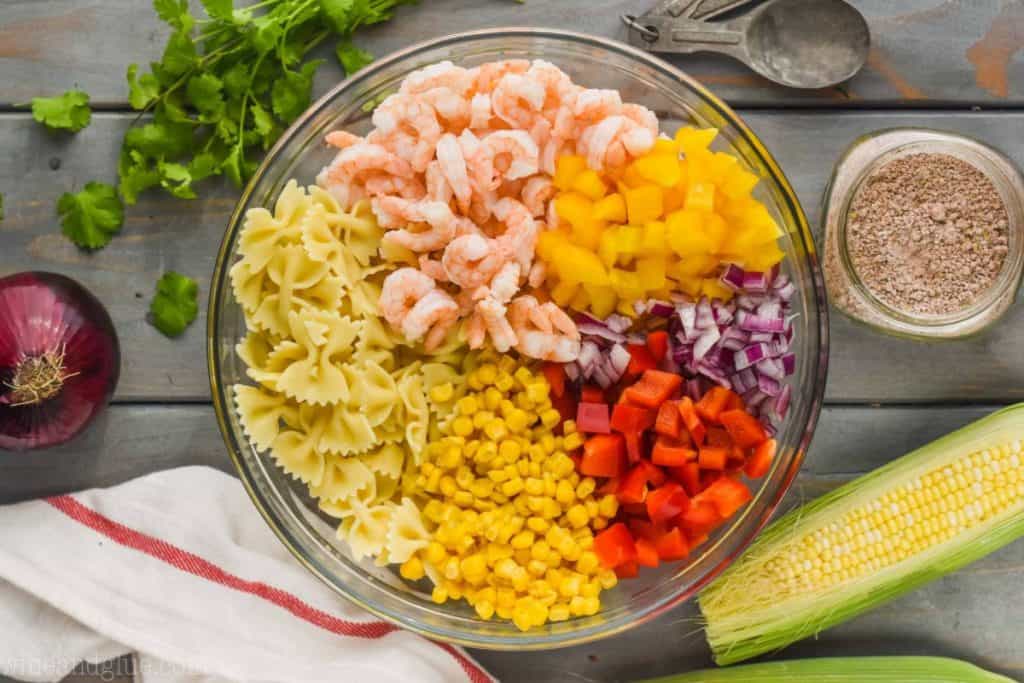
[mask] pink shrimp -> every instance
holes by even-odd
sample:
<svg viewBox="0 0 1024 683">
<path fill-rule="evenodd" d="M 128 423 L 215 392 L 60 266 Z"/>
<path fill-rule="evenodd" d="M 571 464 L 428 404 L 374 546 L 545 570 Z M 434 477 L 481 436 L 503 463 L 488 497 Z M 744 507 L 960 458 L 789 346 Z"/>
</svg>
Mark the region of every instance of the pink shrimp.
<svg viewBox="0 0 1024 683">
<path fill-rule="evenodd" d="M 525 75 L 543 86 L 547 95 L 545 109 L 549 106 L 561 106 L 562 101 L 571 94 L 573 90 L 577 88 L 566 73 L 552 63 L 544 60 L 536 59 L 531 64 Z"/>
<path fill-rule="evenodd" d="M 424 337 L 424 349 L 430 352 L 441 344 L 458 319 L 458 306 L 451 296 L 442 290 L 434 288 L 416 302 L 403 319 L 401 326 L 401 331 L 408 341 L 416 341 Z"/>
<path fill-rule="evenodd" d="M 396 329 L 400 328 L 405 318 L 418 301 L 436 288 L 436 282 L 427 275 L 413 267 L 405 267 L 394 271 L 387 276 L 383 282 L 378 304 L 386 321 Z"/>
<path fill-rule="evenodd" d="M 527 180 L 522 190 L 521 194 L 523 203 L 534 217 L 543 217 L 547 209 L 548 201 L 554 196 L 555 189 L 549 177 L 538 175 Z"/>
<path fill-rule="evenodd" d="M 463 212 L 467 212 L 472 193 L 472 187 L 468 176 L 466 161 L 458 138 L 450 132 L 441 137 L 436 146 L 436 152 L 438 167 L 455 197 L 460 208 Z"/>
<path fill-rule="evenodd" d="M 445 203 L 449 203 L 453 195 L 452 188 L 445 177 L 439 162 L 435 160 L 429 163 L 424 173 L 424 177 L 426 185 L 425 192 L 428 199 L 435 201 L 440 201 Z"/>
<path fill-rule="evenodd" d="M 518 263 L 511 261 L 505 263 L 486 286 L 478 287 L 473 296 L 478 299 L 492 298 L 503 304 L 511 300 L 519 290 L 520 283 L 521 269 Z"/>
<path fill-rule="evenodd" d="M 453 239 L 444 250 L 441 260 L 445 273 L 450 281 L 465 289 L 474 289 L 489 281 L 503 264 L 494 241 L 481 235 L 465 235 Z"/>
<path fill-rule="evenodd" d="M 413 177 L 413 169 L 406 161 L 379 145 L 363 142 L 346 147 L 341 150 L 332 162 L 323 170 L 318 178 L 319 184 L 321 175 L 327 183 L 360 182 L 367 173 L 381 172 L 405 178 Z"/>
<path fill-rule="evenodd" d="M 482 314 L 480 312 L 473 310 L 466 322 L 465 330 L 467 343 L 471 349 L 476 349 L 482 347 L 485 341 L 487 332 L 487 327 Z M 475 306 L 476 301 L 471 301 L 472 305 Z"/>
<path fill-rule="evenodd" d="M 363 183 L 366 194 L 371 197 L 377 197 L 391 195 L 396 195 L 402 198 L 414 201 L 422 199 L 426 196 L 426 189 L 418 177 L 405 178 L 378 172 L 368 175 Z"/>
<path fill-rule="evenodd" d="M 648 129 L 621 115 L 607 117 L 599 123 L 586 129 L 580 139 L 577 146 L 578 152 L 586 156 L 588 165 L 595 170 L 601 170 L 607 167 L 620 167 L 628 161 L 630 155 L 638 156 L 649 150 L 653 145 L 656 138 Z"/>
<path fill-rule="evenodd" d="M 382 239 L 417 252 L 428 252 L 443 248 L 455 237 L 456 225 L 456 218 L 447 204 L 443 202 L 426 200 L 413 202 L 396 197 L 382 197 L 373 199 L 372 207 L 381 225 L 394 225 L 397 220 L 415 224 L 424 223 L 429 227 L 425 230 L 416 232 L 408 228 L 386 232 Z"/>
<path fill-rule="evenodd" d="M 537 288 L 541 286 L 545 281 L 547 272 L 546 265 L 543 261 L 536 261 L 530 269 L 527 281 L 530 287 Z"/>
<path fill-rule="evenodd" d="M 621 96 L 618 91 L 606 89 L 583 89 L 577 95 L 573 104 L 573 114 L 576 120 L 577 129 L 599 122 L 607 117 L 621 114 L 622 106 Z"/>
<path fill-rule="evenodd" d="M 484 129 L 489 128 L 493 114 L 490 93 L 477 93 L 472 98 L 470 102 L 470 109 L 471 115 L 469 127 L 473 129 Z"/>
<path fill-rule="evenodd" d="M 452 130 L 460 131 L 469 124 L 471 116 L 470 102 L 462 95 L 447 87 L 438 87 L 425 91 L 417 96 L 433 108 L 438 117 L 446 123 L 448 128 Z"/>
<path fill-rule="evenodd" d="M 523 74 L 530 68 L 530 61 L 523 59 L 511 59 L 485 63 L 476 69 L 475 78 L 473 88 L 476 93 L 491 93 L 499 81 L 507 74 Z"/>
<path fill-rule="evenodd" d="M 441 262 L 431 258 L 429 254 L 421 254 L 418 259 L 419 269 L 437 282 L 448 282 L 449 280 L 444 268 Z"/>
<path fill-rule="evenodd" d="M 630 103 L 626 103 L 622 105 L 621 111 L 622 115 L 631 120 L 649 132 L 652 136 L 657 137 L 659 134 L 659 123 L 656 115 L 649 109 L 641 105 Z"/>
<path fill-rule="evenodd" d="M 518 343 L 517 335 L 506 316 L 506 306 L 493 298 L 488 297 L 478 302 L 475 310 L 481 317 L 495 349 L 500 353 L 506 352 Z"/>
<path fill-rule="evenodd" d="M 530 128 L 542 109 L 546 98 L 546 91 L 542 84 L 526 76 L 517 74 L 506 74 L 498 83 L 491 95 L 492 108 L 495 115 L 515 128 L 526 129 Z"/>
<path fill-rule="evenodd" d="M 493 215 L 506 226 L 505 231 L 497 238 L 498 248 L 504 258 L 513 260 L 518 263 L 523 273 L 528 272 L 532 264 L 539 228 L 530 211 L 521 202 L 508 198 L 502 198 L 492 206 Z"/>
<path fill-rule="evenodd" d="M 425 67 L 411 73 L 403 81 L 399 89 L 400 93 L 415 95 L 435 88 L 442 87 L 448 88 L 461 95 L 466 93 L 474 84 L 474 71 L 456 66 L 451 61 L 445 60 Z"/>
<path fill-rule="evenodd" d="M 325 137 L 325 142 L 329 145 L 341 150 L 359 143 L 365 142 L 364 138 L 353 134 L 343 130 L 329 132 Z"/>
<path fill-rule="evenodd" d="M 570 362 L 578 357 L 580 349 L 579 332 L 574 322 L 565 312 L 552 302 L 540 304 L 534 296 L 524 295 L 513 300 L 508 307 L 508 321 L 514 331 L 517 341 L 515 348 L 524 355 L 542 360 L 557 362 Z"/>
<path fill-rule="evenodd" d="M 482 139 L 479 148 L 472 157 L 467 157 L 477 187 L 483 190 L 496 190 L 503 178 L 512 180 L 532 175 L 538 171 L 538 150 L 536 144 L 527 132 L 520 130 L 504 130 L 491 133 Z"/>
<path fill-rule="evenodd" d="M 372 121 L 377 128 L 372 135 L 374 140 L 387 147 L 407 161 L 418 172 L 423 172 L 434 155 L 434 148 L 443 131 L 433 108 L 418 96 L 399 93 L 387 97 L 373 112 Z"/>
</svg>

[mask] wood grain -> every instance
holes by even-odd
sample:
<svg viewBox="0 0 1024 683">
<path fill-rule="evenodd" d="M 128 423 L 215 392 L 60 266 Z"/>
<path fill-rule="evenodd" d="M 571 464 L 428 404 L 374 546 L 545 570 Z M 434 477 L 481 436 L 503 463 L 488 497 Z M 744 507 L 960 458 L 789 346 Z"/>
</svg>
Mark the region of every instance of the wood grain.
<svg viewBox="0 0 1024 683">
<path fill-rule="evenodd" d="M 92 125 L 74 137 L 52 135 L 22 114 L 0 115 L 0 146 L 7 152 L 7 162 L 0 166 L 0 192 L 4 193 L 8 216 L 0 224 L 0 275 L 27 269 L 57 270 L 83 282 L 109 307 L 121 338 L 124 363 L 117 399 L 121 401 L 204 401 L 209 395 L 204 357 L 205 329 L 204 313 L 179 339 L 167 340 L 145 321 L 156 278 L 166 269 L 174 269 L 199 279 L 204 304 L 217 250 L 237 193 L 230 187 L 215 185 L 203 201 L 172 200 L 161 193 L 149 193 L 128 210 L 124 230 L 106 249 L 92 254 L 83 253 L 61 236 L 54 205 L 61 192 L 78 189 L 91 178 L 114 182 L 119 139 L 132 117 L 124 114 L 97 114 Z M 1024 346 L 1016 342 L 1024 333 L 1024 312 L 1017 306 L 992 331 L 969 341 L 924 344 L 886 337 L 854 323 L 836 312 L 832 317 L 832 351 L 827 400 L 841 402 L 1006 401 L 1024 399 Z M 813 226 L 819 222 L 820 200 L 835 160 L 854 139 L 873 130 L 898 126 L 927 126 L 958 131 L 990 142 L 1024 166 L 1024 113 L 928 113 L 832 112 L 827 116 L 812 112 L 750 111 L 743 117 L 773 152 L 796 189 Z"/>
<path fill-rule="evenodd" d="M 840 88 L 803 92 L 777 87 L 729 59 L 703 55 L 669 59 L 712 87 L 733 104 L 855 106 L 885 103 L 890 106 L 945 103 L 1006 105 L 1024 103 L 1024 54 L 1019 49 L 1024 28 L 1023 0 L 998 3 L 967 0 L 851 0 L 867 16 L 875 48 L 868 66 L 854 79 Z M 58 93 L 74 85 L 85 88 L 102 107 L 126 107 L 125 71 L 130 61 L 143 65 L 159 56 L 168 29 L 159 23 L 148 3 L 134 0 L 5 0 L 0 23 L 0 106 L 26 102 L 33 96 Z M 626 36 L 618 15 L 643 13 L 654 0 L 593 0 L 585 4 L 531 0 L 522 5 L 508 0 L 424 0 L 417 5 L 400 9 L 398 21 L 361 31 L 356 40 L 379 56 L 433 36 L 496 26 L 537 26 L 560 27 L 623 40 Z M 320 51 L 328 60 L 317 81 L 316 93 L 322 93 L 342 76 L 327 45 Z"/>
<path fill-rule="evenodd" d="M 823 634 L 817 641 L 805 641 L 786 650 L 784 657 L 842 655 L 919 654 L 957 656 L 1014 677 L 1024 677 L 1024 661 L 1019 652 L 1019 614 L 1018 587 L 1024 580 L 1024 544 L 1016 543 L 951 576 Z M 210 406 L 113 406 L 103 423 L 77 442 L 51 451 L 20 455 L 0 455 L 0 503 L 91 486 L 107 486 L 165 468 L 199 463 L 226 470 L 230 469 Z M 504 682 L 619 681 L 666 674 L 709 665 L 709 653 L 699 633 L 696 609 L 688 604 L 609 641 L 526 656 L 512 653 L 474 652 L 481 662 Z M 990 412 L 991 408 L 826 407 L 804 468 L 786 502 L 787 507 L 817 496 L 854 477 Z"/>
</svg>

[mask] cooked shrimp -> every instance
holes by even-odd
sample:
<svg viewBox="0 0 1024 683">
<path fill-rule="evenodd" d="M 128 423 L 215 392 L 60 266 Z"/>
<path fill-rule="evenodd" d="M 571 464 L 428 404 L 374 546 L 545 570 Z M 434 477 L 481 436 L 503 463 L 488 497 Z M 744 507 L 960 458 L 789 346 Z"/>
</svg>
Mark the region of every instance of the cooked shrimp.
<svg viewBox="0 0 1024 683">
<path fill-rule="evenodd" d="M 492 298 L 502 303 L 506 303 L 512 299 L 519 290 L 520 283 L 521 269 L 518 263 L 510 261 L 504 264 L 486 287 L 480 287 L 474 295 L 477 299 Z"/>
<path fill-rule="evenodd" d="M 419 96 L 398 93 L 390 96 L 374 109 L 372 120 L 377 129 L 373 132 L 373 139 L 404 159 L 418 172 L 423 172 L 434 155 L 434 149 L 443 132 L 434 109 Z"/>
<path fill-rule="evenodd" d="M 523 74 L 530 68 L 530 61 L 523 59 L 511 59 L 486 63 L 476 69 L 473 88 L 476 93 L 491 93 L 501 78 L 508 74 Z"/>
<path fill-rule="evenodd" d="M 487 332 L 487 327 L 482 314 L 474 310 L 467 319 L 465 330 L 467 343 L 471 349 L 476 349 L 482 347 L 485 341 Z M 473 302 L 474 307 L 476 302 Z"/>
<path fill-rule="evenodd" d="M 520 130 L 508 130 L 491 133 L 481 140 L 480 147 L 472 157 L 467 157 L 470 169 L 474 176 L 474 180 L 482 190 L 493 190 L 498 188 L 502 178 L 513 180 L 535 174 L 538 170 L 538 150 L 536 144 L 527 132 Z"/>
<path fill-rule="evenodd" d="M 637 156 L 646 152 L 654 145 L 655 137 L 646 128 L 622 115 L 609 117 L 586 129 L 579 139 L 577 146 L 578 152 L 586 156 L 588 165 L 595 170 L 600 170 L 606 167 L 618 167 L 624 165 L 628 160 L 629 155 Z"/>
<path fill-rule="evenodd" d="M 362 137 L 353 134 L 343 130 L 329 132 L 325 137 L 325 142 L 330 145 L 340 150 L 365 141 Z"/>
<path fill-rule="evenodd" d="M 445 273 L 450 281 L 465 289 L 474 289 L 489 281 L 503 264 L 494 241 L 481 235 L 465 235 L 453 239 L 444 250 L 441 260 Z"/>
<path fill-rule="evenodd" d="M 413 169 L 406 161 L 380 145 L 362 142 L 347 147 L 341 150 L 332 162 L 321 173 L 327 183 L 354 183 L 362 181 L 367 174 L 381 172 L 404 178 L 412 177 Z"/>
<path fill-rule="evenodd" d="M 447 87 L 438 87 L 425 91 L 419 95 L 426 103 L 432 107 L 439 118 L 446 122 L 449 129 L 460 130 L 467 126 L 471 117 L 470 101 L 462 95 Z"/>
<path fill-rule="evenodd" d="M 445 177 L 439 162 L 436 160 L 429 163 L 424 174 L 426 186 L 425 190 L 426 196 L 431 200 L 449 203 L 453 196 L 453 192 L 452 188 Z"/>
<path fill-rule="evenodd" d="M 402 321 L 401 330 L 407 340 L 415 341 L 425 337 L 424 347 L 427 351 L 431 351 L 443 342 L 448 332 L 458 320 L 458 306 L 452 297 L 442 290 L 435 288 L 428 292 L 414 304 Z"/>
<path fill-rule="evenodd" d="M 547 106 L 559 106 L 564 99 L 576 88 L 567 74 L 555 65 L 545 60 L 535 59 L 531 64 L 525 75 L 542 85 L 545 90 L 547 98 Z"/>
<path fill-rule="evenodd" d="M 652 136 L 657 137 L 659 134 L 659 125 L 657 117 L 651 110 L 641 105 L 630 103 L 626 103 L 622 105 L 621 114 L 650 132 Z"/>
<path fill-rule="evenodd" d="M 577 94 L 573 106 L 573 114 L 577 121 L 577 126 L 581 128 L 600 121 L 608 117 L 621 114 L 622 102 L 619 92 L 615 90 L 605 89 L 583 89 Z"/>
<path fill-rule="evenodd" d="M 540 217 L 544 215 L 547 209 L 547 203 L 555 193 L 555 189 L 549 177 L 539 175 L 530 178 L 526 181 L 521 194 L 523 203 L 534 217 Z"/>
<path fill-rule="evenodd" d="M 518 343 L 517 335 L 506 316 L 506 306 L 492 298 L 486 298 L 478 302 L 476 309 L 482 319 L 496 351 L 503 354 Z"/>
<path fill-rule="evenodd" d="M 389 324 L 396 328 L 400 328 L 404 319 L 415 304 L 430 292 L 437 288 L 435 281 L 427 275 L 413 267 L 405 267 L 394 271 L 387 276 L 382 285 L 379 301 L 379 306 L 382 314 Z"/>
<path fill-rule="evenodd" d="M 382 225 L 386 223 L 393 225 L 396 218 L 411 223 L 425 223 L 430 227 L 423 231 L 414 231 L 407 228 L 387 232 L 382 239 L 417 252 L 428 252 L 444 248 L 454 237 L 456 228 L 456 219 L 449 206 L 443 202 L 426 200 L 414 202 L 395 197 L 381 197 L 373 200 L 372 207 Z"/>
<path fill-rule="evenodd" d="M 542 261 L 536 261 L 532 266 L 529 272 L 527 283 L 532 287 L 536 288 L 541 286 L 544 282 L 546 277 L 546 264 Z"/>
<path fill-rule="evenodd" d="M 507 74 L 498 82 L 491 95 L 492 108 L 495 115 L 502 120 L 516 128 L 529 129 L 543 107 L 546 97 L 545 87 L 540 83 L 523 75 L 515 74 Z"/>
<path fill-rule="evenodd" d="M 450 132 L 441 137 L 436 146 L 436 153 L 438 166 L 448 185 L 454 194 L 460 208 L 463 212 L 467 211 L 472 194 L 472 187 L 468 176 L 466 161 L 458 138 Z"/>
<path fill-rule="evenodd" d="M 520 266 L 522 272 L 528 272 L 531 267 L 539 228 L 530 211 L 522 203 L 510 198 L 502 198 L 492 206 L 493 215 L 506 226 L 505 231 L 497 239 L 498 247 L 504 258 L 515 260 Z"/>
<path fill-rule="evenodd" d="M 377 197 L 391 195 L 396 195 L 402 198 L 414 201 L 422 199 L 426 196 L 426 189 L 418 177 L 404 178 L 377 172 L 367 176 L 364 183 L 365 194 L 371 197 Z"/>
<path fill-rule="evenodd" d="M 446 272 L 441 262 L 431 258 L 429 254 L 421 254 L 418 259 L 419 269 L 437 282 L 448 282 L 449 280 Z"/>
<path fill-rule="evenodd" d="M 474 71 L 456 66 L 450 61 L 446 60 L 425 67 L 411 73 L 403 80 L 398 92 L 412 95 L 422 93 L 440 87 L 448 88 L 461 95 L 465 93 L 474 85 Z"/>
<path fill-rule="evenodd" d="M 489 128 L 493 113 L 490 93 L 477 93 L 472 98 L 470 102 L 470 111 L 471 115 L 470 120 L 469 127 L 473 129 L 484 129 Z"/>
<path fill-rule="evenodd" d="M 533 358 L 556 362 L 568 362 L 576 359 L 580 350 L 579 332 L 571 318 L 555 304 L 551 302 L 540 304 L 534 296 L 525 295 L 515 298 L 508 307 L 508 322 L 512 325 L 517 341 L 515 347 L 520 353 Z"/>
</svg>

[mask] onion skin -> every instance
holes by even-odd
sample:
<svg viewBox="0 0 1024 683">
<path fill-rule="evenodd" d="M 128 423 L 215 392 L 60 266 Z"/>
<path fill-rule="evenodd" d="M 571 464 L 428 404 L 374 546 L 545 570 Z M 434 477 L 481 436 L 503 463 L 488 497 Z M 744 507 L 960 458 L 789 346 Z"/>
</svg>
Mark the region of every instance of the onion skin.
<svg viewBox="0 0 1024 683">
<path fill-rule="evenodd" d="M 24 272 L 0 278 L 0 450 L 27 450 L 60 444 L 76 436 L 106 407 L 117 385 L 120 367 L 120 347 L 112 321 L 105 308 L 90 292 L 73 280 L 62 275 L 45 272 Z M 18 366 L 26 359 L 48 354 L 63 354 L 62 384 L 55 394 L 36 403 L 13 405 L 18 402 L 12 386 Z"/>
</svg>

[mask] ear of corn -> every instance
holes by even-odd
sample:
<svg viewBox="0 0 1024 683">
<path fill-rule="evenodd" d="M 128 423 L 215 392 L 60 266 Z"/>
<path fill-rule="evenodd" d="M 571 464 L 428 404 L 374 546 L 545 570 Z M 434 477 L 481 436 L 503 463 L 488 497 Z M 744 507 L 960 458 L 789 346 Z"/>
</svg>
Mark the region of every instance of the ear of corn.
<svg viewBox="0 0 1024 683">
<path fill-rule="evenodd" d="M 825 658 L 772 662 L 719 669 L 696 671 L 650 680 L 643 683 L 791 683 L 795 681 L 810 681 L 820 683 L 1014 683 L 1010 679 L 959 660 L 939 657 L 892 656 L 888 657 L 871 657 Z"/>
<path fill-rule="evenodd" d="M 718 664 L 726 665 L 781 648 L 848 619 L 989 554 L 1024 534 L 1024 403 L 993 414 L 929 444 L 790 513 L 771 525 L 736 563 L 700 594 L 699 603 L 706 622 L 707 638 Z"/>
</svg>

